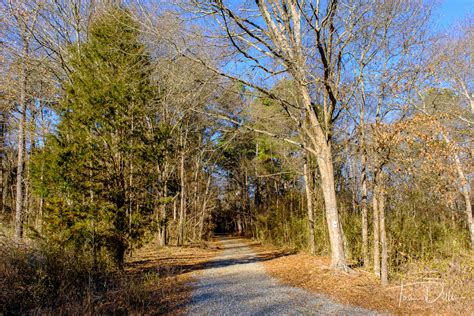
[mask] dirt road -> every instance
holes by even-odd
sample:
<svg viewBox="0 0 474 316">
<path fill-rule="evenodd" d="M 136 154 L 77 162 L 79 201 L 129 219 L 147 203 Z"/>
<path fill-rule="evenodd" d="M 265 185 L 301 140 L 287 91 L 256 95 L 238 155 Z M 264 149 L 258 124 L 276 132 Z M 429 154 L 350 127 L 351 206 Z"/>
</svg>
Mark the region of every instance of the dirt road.
<svg viewBox="0 0 474 316">
<path fill-rule="evenodd" d="M 253 250 L 240 240 L 231 238 L 221 238 L 220 245 L 224 250 L 221 254 L 210 262 L 206 269 L 196 274 L 196 279 L 191 300 L 187 307 L 188 313 L 192 315 L 279 315 L 337 314 L 374 314 L 374 313 L 358 307 L 340 304 L 323 295 L 317 295 L 301 289 L 284 285 L 268 275 Z"/>
</svg>

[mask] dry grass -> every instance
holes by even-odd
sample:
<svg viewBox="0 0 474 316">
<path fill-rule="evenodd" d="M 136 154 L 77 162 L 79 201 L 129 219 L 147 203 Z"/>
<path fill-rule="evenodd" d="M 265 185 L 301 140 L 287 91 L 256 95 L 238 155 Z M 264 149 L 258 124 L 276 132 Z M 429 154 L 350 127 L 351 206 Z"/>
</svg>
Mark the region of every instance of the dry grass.
<svg viewBox="0 0 474 316">
<path fill-rule="evenodd" d="M 191 293 L 190 281 L 192 281 L 192 273 L 203 269 L 208 261 L 218 254 L 219 248 L 216 242 L 209 242 L 202 245 L 194 245 L 182 247 L 168 247 L 160 249 L 150 244 L 136 251 L 128 261 L 125 270 L 126 273 L 132 275 L 156 275 L 159 282 L 151 282 L 149 285 L 149 290 L 160 295 L 160 309 L 155 311 L 161 314 L 182 315 L 185 313 L 185 303 L 189 300 Z M 151 311 L 148 306 L 147 315 Z"/>
<path fill-rule="evenodd" d="M 334 273 L 330 268 L 330 258 L 304 254 L 276 255 L 282 253 L 281 249 L 266 246 L 262 246 L 252 242 L 251 246 L 264 258 L 276 257 L 277 258 L 262 261 L 268 273 L 278 279 L 283 283 L 303 288 L 316 293 L 326 294 L 342 303 L 359 306 L 380 312 L 401 313 L 413 313 L 462 314 L 466 315 L 474 311 L 474 298 L 473 259 L 472 254 L 465 264 L 462 273 L 455 273 L 443 276 L 443 287 L 430 285 L 430 300 L 434 300 L 437 296 L 441 296 L 434 302 L 426 302 L 424 298 L 426 291 L 426 279 L 422 286 L 405 286 L 402 303 L 400 300 L 400 287 L 401 281 L 395 282 L 384 289 L 373 274 L 359 268 L 354 268 L 351 273 Z M 462 282 L 462 288 L 453 286 L 456 282 L 452 282 L 453 277 Z M 404 284 L 408 284 L 406 279 Z"/>
<path fill-rule="evenodd" d="M 0 306 L 0 314 L 39 314 L 43 315 L 64 314 L 140 314 L 152 315 L 163 314 L 180 315 L 184 313 L 185 303 L 189 297 L 191 276 L 190 272 L 202 269 L 205 263 L 219 252 L 214 243 L 183 247 L 170 247 L 159 249 L 151 243 L 134 253 L 126 263 L 124 271 L 111 270 L 105 267 L 91 270 L 90 258 L 70 251 L 63 251 L 52 248 L 18 244 L 4 237 L 0 239 Z"/>
</svg>

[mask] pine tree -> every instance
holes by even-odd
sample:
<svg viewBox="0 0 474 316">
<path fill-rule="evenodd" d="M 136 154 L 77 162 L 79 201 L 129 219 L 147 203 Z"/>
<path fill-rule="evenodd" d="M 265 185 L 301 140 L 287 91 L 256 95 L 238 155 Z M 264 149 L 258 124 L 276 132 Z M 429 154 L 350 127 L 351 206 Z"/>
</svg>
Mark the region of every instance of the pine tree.
<svg viewBox="0 0 474 316">
<path fill-rule="evenodd" d="M 124 254 L 134 243 L 141 241 L 153 223 L 151 219 L 155 207 L 151 190 L 156 184 L 156 177 L 151 166 L 159 164 L 166 133 L 152 128 L 158 119 L 152 114 L 156 94 L 151 82 L 150 59 L 139 39 L 139 28 L 126 11 L 117 7 L 113 7 L 96 19 L 89 32 L 87 42 L 72 49 L 69 63 L 72 70 L 69 83 L 65 83 L 65 92 L 61 102 L 60 121 L 57 128 L 57 133 L 48 140 L 43 151 L 34 158 L 36 187 L 45 199 L 46 207 L 49 212 L 49 227 L 54 229 L 61 240 L 71 242 L 77 247 L 88 247 L 94 251 L 94 259 L 98 250 L 103 247 L 109 250 L 119 267 L 123 266 Z"/>
</svg>

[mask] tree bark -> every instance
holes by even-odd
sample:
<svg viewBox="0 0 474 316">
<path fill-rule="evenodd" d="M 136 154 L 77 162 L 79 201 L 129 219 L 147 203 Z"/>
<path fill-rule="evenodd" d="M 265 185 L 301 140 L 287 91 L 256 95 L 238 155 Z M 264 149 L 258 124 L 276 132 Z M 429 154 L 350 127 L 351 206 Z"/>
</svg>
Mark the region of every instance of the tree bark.
<svg viewBox="0 0 474 316">
<path fill-rule="evenodd" d="M 5 184 L 4 181 L 4 147 L 5 143 L 6 125 L 6 116 L 4 110 L 1 110 L 0 113 L 0 211 L 3 216 L 5 210 L 4 207 L 4 198 L 3 200 Z"/>
<path fill-rule="evenodd" d="M 202 240 L 203 233 L 204 227 L 204 221 L 206 217 L 206 213 L 208 198 L 209 190 L 212 176 L 209 173 L 208 179 L 206 185 L 205 193 L 204 195 L 204 199 L 200 216 L 199 225 L 199 240 Z"/>
<path fill-rule="evenodd" d="M 180 207 L 179 218 L 178 231 L 179 229 L 178 238 L 178 245 L 182 245 L 184 242 L 184 238 L 185 206 L 186 201 L 185 198 L 186 191 L 185 184 L 185 162 L 184 151 L 181 152 L 180 167 L 180 189 L 181 187 L 180 196 Z"/>
<path fill-rule="evenodd" d="M 19 111 L 20 116 L 18 132 L 18 145 L 17 164 L 16 187 L 15 212 L 15 238 L 20 239 L 23 237 L 23 221 L 24 217 L 23 206 L 23 178 L 24 158 L 26 126 L 26 86 L 27 76 L 24 62 L 22 62 L 21 71 L 21 76 L 22 80 L 21 84 L 19 105 L 20 107 Z M 27 46 L 24 47 L 24 56 L 27 56 Z"/>
<path fill-rule="evenodd" d="M 388 257 L 387 240 L 385 222 L 385 196 L 382 188 L 379 193 L 378 206 L 379 210 L 380 230 L 380 241 L 382 254 L 381 255 L 381 280 L 382 286 L 386 286 L 388 283 Z"/>
<path fill-rule="evenodd" d="M 361 171 L 361 209 L 362 231 L 362 248 L 363 264 L 366 269 L 369 267 L 369 260 L 368 229 L 368 214 L 367 203 L 368 199 L 367 180 L 367 153 L 365 145 L 365 133 L 364 128 L 365 106 L 361 111 L 361 118 L 360 129 L 361 127 L 360 137 L 361 161 L 362 170 Z"/>
<path fill-rule="evenodd" d="M 158 240 L 159 247 L 163 247 L 166 246 L 167 242 L 167 228 L 166 209 L 166 205 L 164 202 L 160 207 L 159 221 Z M 167 182 L 165 181 L 162 193 L 162 197 L 166 197 L 167 195 Z"/>
<path fill-rule="evenodd" d="M 193 184 L 193 193 L 192 198 L 193 204 L 192 211 L 194 214 L 198 214 L 198 205 L 200 200 L 199 191 L 199 184 L 200 162 L 200 158 L 199 155 L 196 159 L 195 171 L 194 175 Z M 194 223 L 191 223 L 192 229 L 192 239 L 195 240 L 197 239 L 196 236 L 198 233 L 197 229 L 199 229 L 198 225 L 200 224 L 196 221 L 196 226 Z M 199 135 L 199 144 L 201 144 L 201 141 L 202 137 L 203 136 Z"/>
<path fill-rule="evenodd" d="M 303 169 L 305 184 L 305 188 L 307 205 L 308 223 L 309 231 L 308 242 L 311 254 L 315 255 L 315 241 L 314 220 L 313 197 L 311 189 L 311 183 L 308 168 L 308 154 L 306 153 L 304 161 Z"/>
<path fill-rule="evenodd" d="M 368 238 L 368 220 L 367 197 L 367 181 L 366 170 L 363 166 L 362 175 L 362 186 L 361 191 L 362 195 L 361 202 L 361 206 L 362 228 L 362 247 L 363 263 L 365 268 L 368 268 L 369 263 Z M 365 153 L 364 156 L 365 158 Z"/>
<path fill-rule="evenodd" d="M 454 150 L 454 157 L 455 165 L 461 185 L 461 193 L 463 196 L 465 203 L 465 212 L 467 220 L 467 223 L 470 235 L 471 249 L 474 249 L 474 225 L 472 211 L 472 207 L 468 182 L 463 170 L 461 161 L 457 152 Z M 446 143 L 450 145 L 450 140 L 446 134 L 442 133 L 443 137 Z"/>
<path fill-rule="evenodd" d="M 461 192 L 464 198 L 465 204 L 465 212 L 467 220 L 468 229 L 469 229 L 471 245 L 471 249 L 474 249 L 474 225 L 472 211 L 472 207 L 469 188 L 468 182 L 463 171 L 461 162 L 457 153 L 454 154 L 455 159 L 455 163 L 458 174 L 461 184 Z"/>
<path fill-rule="evenodd" d="M 159 247 L 165 247 L 167 242 L 167 235 L 166 237 L 167 227 L 164 225 L 160 225 L 160 226 L 158 230 L 158 243 Z"/>
<path fill-rule="evenodd" d="M 375 184 L 373 192 L 372 203 L 373 201 L 373 227 L 374 249 L 374 272 L 377 277 L 380 278 L 380 247 L 379 236 L 380 231 L 379 224 L 380 222 L 379 217 L 378 194 L 379 190 L 377 184 Z"/>
<path fill-rule="evenodd" d="M 468 228 L 470 233 L 471 247 L 471 249 L 474 249 L 474 225 L 472 211 L 472 207 L 467 181 L 464 176 L 462 187 L 462 194 L 464 198 L 465 202 L 465 211 L 467 219 Z"/>
<path fill-rule="evenodd" d="M 338 211 L 336 198 L 333 165 L 331 153 L 330 144 L 324 144 L 321 149 L 321 153 L 318 157 L 318 165 L 321 177 L 321 185 L 322 185 L 326 214 L 326 218 L 329 234 L 331 250 L 331 254 L 332 268 L 345 271 L 348 270 L 343 243 L 344 243 Z"/>
<path fill-rule="evenodd" d="M 300 75 L 299 79 L 301 95 L 310 126 L 307 130 L 307 135 L 310 139 L 315 149 L 318 149 L 318 155 L 314 154 L 317 162 L 321 177 L 321 182 L 325 206 L 326 219 L 328 228 L 331 250 L 331 267 L 336 270 L 348 271 L 349 269 L 347 265 L 342 228 L 338 212 L 336 196 L 331 143 L 327 135 L 323 130 L 319 121 L 312 107 L 310 95 L 307 87 L 304 83 L 304 75 Z"/>
</svg>

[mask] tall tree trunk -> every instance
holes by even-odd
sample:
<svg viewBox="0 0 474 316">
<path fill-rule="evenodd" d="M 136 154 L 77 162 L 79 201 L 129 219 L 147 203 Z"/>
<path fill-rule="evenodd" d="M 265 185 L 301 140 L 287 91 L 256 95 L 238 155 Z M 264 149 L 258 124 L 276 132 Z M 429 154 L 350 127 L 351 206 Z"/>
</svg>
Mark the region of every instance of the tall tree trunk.
<svg viewBox="0 0 474 316">
<path fill-rule="evenodd" d="M 377 184 L 375 184 L 373 192 L 372 203 L 373 201 L 373 227 L 374 249 L 374 272 L 377 277 L 380 278 L 380 239 L 379 241 L 380 234 L 380 230 L 379 225 L 380 221 L 379 217 L 378 194 L 379 190 Z"/>
<path fill-rule="evenodd" d="M 469 185 L 466 177 L 463 170 L 461 161 L 457 152 L 454 150 L 454 157 L 455 165 L 461 185 L 461 194 L 463 195 L 465 203 L 465 212 L 467 220 L 468 229 L 469 229 L 471 245 L 471 249 L 474 249 L 474 225 L 472 211 L 472 206 L 471 202 Z M 446 143 L 450 145 L 450 140 L 448 136 L 443 133 L 443 137 Z"/>
<path fill-rule="evenodd" d="M 166 246 L 167 242 L 167 229 L 166 208 L 166 204 L 164 203 L 160 205 L 159 218 L 159 224 L 158 239 L 158 243 L 160 247 L 162 247 Z M 163 188 L 162 198 L 167 196 L 167 182 L 165 181 Z M 166 171 L 166 166 L 165 169 Z"/>
<path fill-rule="evenodd" d="M 242 223 L 241 214 L 240 211 L 237 215 L 237 218 L 236 223 L 238 235 L 241 236 L 242 234 Z"/>
<path fill-rule="evenodd" d="M 158 231 L 158 243 L 159 247 L 165 247 L 167 243 L 167 235 L 166 237 L 167 227 L 164 225 L 160 224 Z"/>
<path fill-rule="evenodd" d="M 370 264 L 369 251 L 368 228 L 368 206 L 367 171 L 367 151 L 365 139 L 365 114 L 366 102 L 365 87 L 362 82 L 361 88 L 362 102 L 360 110 L 359 131 L 359 140 L 360 144 L 359 148 L 361 155 L 361 220 L 362 228 L 361 226 L 362 234 L 362 252 L 363 262 L 364 268 L 368 269 Z M 362 68 L 361 71 L 362 74 Z"/>
<path fill-rule="evenodd" d="M 381 257 L 381 282 L 384 287 L 388 284 L 388 249 L 386 232 L 385 217 L 385 197 L 384 192 L 382 187 L 379 192 L 378 206 L 379 210 L 380 230 Z"/>
<path fill-rule="evenodd" d="M 4 189 L 5 185 L 4 180 L 4 147 L 5 143 L 6 123 L 6 117 L 5 113 L 2 109 L 0 112 L 0 211 L 3 216 L 4 212 L 4 198 L 3 200 L 4 193 Z"/>
<path fill-rule="evenodd" d="M 472 211 L 472 207 L 468 182 L 463 171 L 461 162 L 457 153 L 455 153 L 455 163 L 458 174 L 461 184 L 461 192 L 464 198 L 465 204 L 465 212 L 467 220 L 468 229 L 469 229 L 471 245 L 471 249 L 474 249 L 474 225 Z"/>
<path fill-rule="evenodd" d="M 462 194 L 464 198 L 465 202 L 465 211 L 467 219 L 468 228 L 470 233 L 471 247 L 471 249 L 474 249 L 474 225 L 472 211 L 472 206 L 467 181 L 464 177 L 462 185 Z"/>
<path fill-rule="evenodd" d="M 175 223 L 177 219 L 177 194 L 173 199 L 173 223 Z"/>
<path fill-rule="evenodd" d="M 313 153 L 317 162 L 321 177 L 321 183 L 325 205 L 325 210 L 331 249 L 331 267 L 336 270 L 346 271 L 349 269 L 346 262 L 346 257 L 344 247 L 344 241 L 342 229 L 338 212 L 336 195 L 332 155 L 331 142 L 322 127 L 313 109 L 308 88 L 303 82 L 307 82 L 301 74 L 299 80 L 301 93 L 310 128 L 305 129 L 308 137 L 318 153 Z"/>
<path fill-rule="evenodd" d="M 362 178 L 361 189 L 361 206 L 362 228 L 362 247 L 363 263 L 365 268 L 369 268 L 369 264 L 368 237 L 368 220 L 367 197 L 368 193 L 367 191 L 366 156 L 365 149 L 362 155 L 362 169 L 361 174 Z"/>
<path fill-rule="evenodd" d="M 309 173 L 308 168 L 308 154 L 306 153 L 304 161 L 303 170 L 304 177 L 305 183 L 305 188 L 307 205 L 308 223 L 309 231 L 308 242 L 311 254 L 315 255 L 315 241 L 314 220 L 313 197 L 311 187 L 311 182 Z"/>
<path fill-rule="evenodd" d="M 258 142 L 257 140 L 255 147 L 255 160 L 254 164 L 255 180 L 255 188 L 254 201 L 254 205 L 256 209 L 259 207 L 261 200 L 260 191 L 261 193 L 259 177 L 258 174 L 257 161 L 259 154 L 259 147 Z"/>
<path fill-rule="evenodd" d="M 26 155 L 24 158 L 23 187 L 24 185 L 23 192 L 23 226 L 25 223 L 25 221 L 28 225 L 28 222 L 30 214 L 30 192 L 28 170 L 28 158 Z"/>
<path fill-rule="evenodd" d="M 23 236 L 23 220 L 24 216 L 23 211 L 23 174 L 25 149 L 26 117 L 26 92 L 27 76 L 24 62 L 22 62 L 21 71 L 21 76 L 22 80 L 20 90 L 20 97 L 19 106 L 20 116 L 18 132 L 18 147 L 17 164 L 16 187 L 15 212 L 15 237 L 20 240 Z M 24 47 L 24 56 L 27 56 L 27 46 Z"/>
<path fill-rule="evenodd" d="M 203 203 L 200 216 L 199 223 L 199 240 L 202 240 L 203 233 L 204 227 L 204 223 L 206 216 L 207 210 L 207 206 L 209 190 L 212 176 L 209 174 L 206 186 Z"/>
<path fill-rule="evenodd" d="M 339 270 L 348 270 L 344 248 L 344 240 L 337 207 L 337 203 L 335 191 L 335 186 L 333 166 L 331 150 L 330 144 L 324 144 L 321 149 L 321 154 L 317 156 L 319 169 L 321 177 L 321 182 L 325 204 L 326 218 L 329 234 L 331 250 L 331 254 L 332 268 Z"/>
<path fill-rule="evenodd" d="M 184 236 L 185 214 L 185 205 L 186 201 L 185 196 L 185 169 L 185 162 L 184 151 L 181 152 L 180 165 L 180 189 L 181 187 L 180 196 L 180 208 L 179 217 L 178 232 L 179 230 L 178 237 L 178 245 L 182 245 L 184 242 Z"/>
<path fill-rule="evenodd" d="M 192 213 L 197 215 L 193 216 L 193 222 L 194 222 L 194 217 L 195 219 L 198 215 L 199 211 L 198 212 L 199 207 L 198 207 L 200 199 L 199 188 L 199 179 L 200 167 L 201 157 L 197 155 L 196 159 L 195 170 L 192 186 L 193 184 L 192 207 Z M 190 223 L 192 228 L 192 240 L 194 241 L 197 239 L 198 227 L 199 224 L 196 220 L 196 223 Z M 199 143 L 197 144 L 201 144 L 202 135 L 199 135 Z"/>
</svg>

